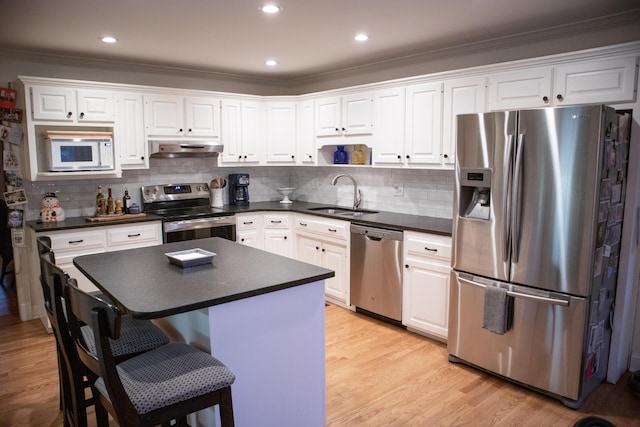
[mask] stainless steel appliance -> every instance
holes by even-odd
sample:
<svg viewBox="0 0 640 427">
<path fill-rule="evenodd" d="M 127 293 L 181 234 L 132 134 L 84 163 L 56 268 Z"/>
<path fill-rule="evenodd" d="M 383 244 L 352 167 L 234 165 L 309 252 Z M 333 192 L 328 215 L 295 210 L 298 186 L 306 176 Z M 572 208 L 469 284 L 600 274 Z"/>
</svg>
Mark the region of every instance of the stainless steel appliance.
<svg viewBox="0 0 640 427">
<path fill-rule="evenodd" d="M 628 145 L 617 142 L 618 117 L 613 109 L 601 106 L 576 107 L 463 115 L 458 116 L 456 175 L 453 221 L 453 248 L 448 347 L 450 361 L 467 363 L 559 398 L 568 406 L 576 408 L 606 375 L 610 336 L 609 320 L 614 302 L 625 186 Z"/>
<path fill-rule="evenodd" d="M 249 174 L 243 173 L 236 174 L 230 174 L 228 182 L 229 186 L 229 202 L 234 205 L 241 206 L 245 206 L 249 204 L 249 196 L 248 187 L 250 183 Z"/>
<path fill-rule="evenodd" d="M 403 231 L 379 228 L 358 224 L 350 224 L 351 235 L 350 296 L 351 302 L 356 308 L 388 319 L 400 325 L 402 313 L 402 261 Z"/>
<path fill-rule="evenodd" d="M 219 155 L 223 150 L 223 144 L 218 141 L 204 141 L 200 140 L 190 141 L 162 141 L 150 140 L 150 158 L 170 158 L 193 157 L 214 157 Z"/>
<path fill-rule="evenodd" d="M 142 198 L 145 212 L 163 216 L 163 239 L 165 243 L 211 237 L 221 237 L 235 241 L 235 217 L 233 213 L 227 212 L 220 208 L 211 207 L 209 187 L 207 183 L 192 183 L 188 184 L 172 184 L 145 186 L 141 187 Z"/>
</svg>

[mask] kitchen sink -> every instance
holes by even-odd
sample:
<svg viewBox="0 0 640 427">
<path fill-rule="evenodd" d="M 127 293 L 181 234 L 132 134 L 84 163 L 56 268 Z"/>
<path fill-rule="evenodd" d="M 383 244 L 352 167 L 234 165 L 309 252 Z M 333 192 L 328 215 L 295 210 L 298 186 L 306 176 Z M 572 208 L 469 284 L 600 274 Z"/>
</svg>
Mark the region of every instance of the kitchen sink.
<svg viewBox="0 0 640 427">
<path fill-rule="evenodd" d="M 374 214 L 379 212 L 377 211 L 361 209 L 355 209 L 357 210 L 347 208 L 335 207 L 319 207 L 315 208 L 310 208 L 307 210 L 313 211 L 342 216 L 360 216 L 366 214 Z"/>
</svg>

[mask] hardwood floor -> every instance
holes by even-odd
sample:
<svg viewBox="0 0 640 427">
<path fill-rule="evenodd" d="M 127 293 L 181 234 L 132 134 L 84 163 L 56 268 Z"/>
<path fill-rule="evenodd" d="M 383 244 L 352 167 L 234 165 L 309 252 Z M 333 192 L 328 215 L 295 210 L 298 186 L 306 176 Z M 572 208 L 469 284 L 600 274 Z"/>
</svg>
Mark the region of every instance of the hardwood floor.
<svg viewBox="0 0 640 427">
<path fill-rule="evenodd" d="M 446 345 L 330 304 L 326 309 L 327 409 L 327 425 L 332 427 L 343 426 L 544 426 L 571 426 L 578 420 L 590 414 L 604 418 L 619 427 L 640 426 L 640 397 L 631 394 L 627 385 L 628 375 L 615 385 L 603 383 L 577 412 L 555 400 L 467 367 L 447 362 Z M 46 333 L 39 320 L 21 322 L 17 315 L 15 288 L 1 288 L 0 296 L 0 427 L 19 426 L 63 426 L 62 417 L 58 410 L 58 382 L 54 338 Z M 91 427 L 96 423 L 92 413 L 89 417 Z"/>
</svg>

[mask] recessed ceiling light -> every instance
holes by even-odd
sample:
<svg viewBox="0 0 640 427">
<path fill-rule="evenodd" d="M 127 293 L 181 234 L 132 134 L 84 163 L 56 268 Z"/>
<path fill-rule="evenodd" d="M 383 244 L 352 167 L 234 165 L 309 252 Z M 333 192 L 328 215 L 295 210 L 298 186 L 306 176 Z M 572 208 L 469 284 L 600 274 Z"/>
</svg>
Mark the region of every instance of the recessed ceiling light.
<svg viewBox="0 0 640 427">
<path fill-rule="evenodd" d="M 118 40 L 114 37 L 108 36 L 104 37 L 103 36 L 101 40 L 105 43 L 116 43 L 117 41 Z"/>
<path fill-rule="evenodd" d="M 272 67 L 277 65 L 277 61 L 273 60 L 270 59 L 270 60 L 265 61 L 265 63 L 267 66 L 271 66 Z"/>
<path fill-rule="evenodd" d="M 274 4 L 266 4 L 261 7 L 262 12 L 269 14 L 273 14 L 278 13 L 281 9 L 280 7 Z"/>
<path fill-rule="evenodd" d="M 369 36 L 363 33 L 359 33 L 361 34 L 358 34 L 353 38 L 357 41 L 364 41 L 368 40 Z"/>
</svg>

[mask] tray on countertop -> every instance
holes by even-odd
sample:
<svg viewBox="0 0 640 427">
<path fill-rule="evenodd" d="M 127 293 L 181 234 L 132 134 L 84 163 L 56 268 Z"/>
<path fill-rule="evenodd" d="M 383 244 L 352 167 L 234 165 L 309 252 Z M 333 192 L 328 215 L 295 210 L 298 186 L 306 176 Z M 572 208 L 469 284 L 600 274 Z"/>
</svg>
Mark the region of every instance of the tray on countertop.
<svg viewBox="0 0 640 427">
<path fill-rule="evenodd" d="M 184 268 L 189 267 L 211 263 L 213 258 L 218 254 L 198 248 L 194 248 L 194 249 L 165 253 L 171 263 Z"/>
<path fill-rule="evenodd" d="M 145 217 L 147 213 L 139 213 L 137 214 L 122 214 L 102 215 L 98 216 L 86 217 L 86 221 L 93 222 L 101 222 L 122 220 Z"/>
</svg>

